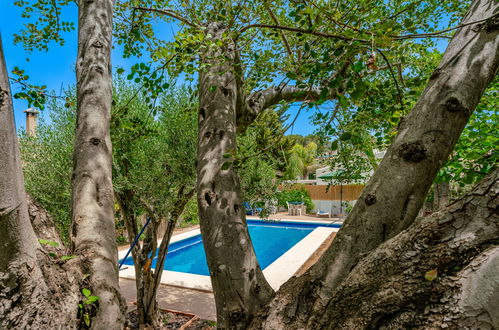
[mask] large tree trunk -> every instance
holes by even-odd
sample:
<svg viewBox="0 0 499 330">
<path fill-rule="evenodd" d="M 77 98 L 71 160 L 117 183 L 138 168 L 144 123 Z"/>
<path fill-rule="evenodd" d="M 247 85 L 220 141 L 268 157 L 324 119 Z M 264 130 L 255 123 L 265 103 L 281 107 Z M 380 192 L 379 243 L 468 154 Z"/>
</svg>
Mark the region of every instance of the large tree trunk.
<svg viewBox="0 0 499 330">
<path fill-rule="evenodd" d="M 210 23 L 205 32 L 209 40 L 223 43 L 223 47 L 211 46 L 201 56 L 201 61 L 207 66 L 200 74 L 199 90 L 200 106 L 199 112 L 198 155 L 197 175 L 198 181 L 197 190 L 201 230 L 216 301 L 218 323 L 220 327 L 231 328 L 245 328 L 251 318 L 259 308 L 268 302 L 274 292 L 265 279 L 256 258 L 247 227 L 244 208 L 242 202 L 239 181 L 232 162 L 236 149 L 236 104 L 243 101 L 237 86 L 237 79 L 234 68 L 234 63 L 237 59 L 235 45 L 227 40 L 226 29 L 219 23 Z"/>
<path fill-rule="evenodd" d="M 413 110 L 401 123 L 398 134 L 376 172 L 368 183 L 353 210 L 336 236 L 335 241 L 318 262 L 301 278 L 293 278 L 284 285 L 267 308 L 270 312 L 266 315 L 273 328 L 287 328 L 291 323 L 299 324 L 304 328 L 313 328 L 319 324 L 337 289 L 364 256 L 381 244 L 410 226 L 418 212 L 437 172 L 448 157 L 468 119 L 474 110 L 487 86 L 495 76 L 499 67 L 499 32 L 496 18 L 480 24 L 468 25 L 458 30 L 449 45 L 438 68 L 431 77 L 427 87 Z M 493 0 L 479 0 L 474 2 L 463 20 L 464 24 L 490 17 L 498 12 L 499 3 Z"/>
<path fill-rule="evenodd" d="M 339 329 L 444 329 L 486 329 L 499 328 L 499 311 L 496 306 L 499 301 L 499 214 L 499 169 L 482 181 L 471 193 L 446 208 L 427 217 L 419 218 L 406 230 L 382 244 L 360 261 L 334 291 L 322 314 L 316 316 L 314 324 L 302 319 L 283 324 L 280 319 L 268 318 L 261 324 L 262 319 L 255 320 L 255 327 L 266 329 L 314 329 L 318 328 Z M 296 287 L 287 285 L 283 290 L 290 297 L 296 294 Z M 293 301 L 294 308 L 304 308 L 312 306 L 301 306 L 298 301 Z"/>
<path fill-rule="evenodd" d="M 76 327 L 76 317 L 78 298 L 77 282 L 66 270 L 72 267 L 68 264 L 61 266 L 45 253 L 38 241 L 30 221 L 25 193 L 17 138 L 14 121 L 11 94 L 7 71 L 0 38 L 0 243 L 0 328 L 10 329 L 15 328 L 22 329 L 27 328 L 50 329 L 65 323 L 69 329 Z M 52 237 L 49 230 L 44 230 L 44 219 L 34 216 L 34 221 L 45 239 L 57 239 L 56 235 Z"/>
<path fill-rule="evenodd" d="M 79 15 L 78 40 L 78 56 L 76 68 L 77 80 L 77 116 L 74 155 L 74 166 L 72 182 L 72 240 L 74 252 L 87 258 L 84 272 L 90 274 L 89 283 L 92 293 L 100 298 L 96 314 L 92 321 L 93 326 L 108 329 L 121 329 L 124 323 L 125 304 L 119 290 L 118 277 L 118 259 L 114 220 L 114 206 L 112 180 L 112 153 L 109 129 L 112 97 L 112 88 L 110 54 L 111 47 L 113 0 L 102 0 L 100 1 L 80 1 L 78 9 Z"/>
</svg>

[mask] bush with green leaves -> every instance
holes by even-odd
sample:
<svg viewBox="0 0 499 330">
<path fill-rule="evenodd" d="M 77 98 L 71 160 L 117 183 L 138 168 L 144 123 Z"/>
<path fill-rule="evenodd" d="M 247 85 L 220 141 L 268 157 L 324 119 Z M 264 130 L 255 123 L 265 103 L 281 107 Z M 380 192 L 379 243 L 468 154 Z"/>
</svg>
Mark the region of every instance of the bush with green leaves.
<svg viewBox="0 0 499 330">
<path fill-rule="evenodd" d="M 187 204 L 180 218 L 179 222 L 179 226 L 182 227 L 188 227 L 194 225 L 199 224 L 199 218 L 198 211 L 197 200 L 194 196 Z"/>
<path fill-rule="evenodd" d="M 286 157 L 293 145 L 294 139 L 284 135 L 285 131 L 283 123 L 286 118 L 282 116 L 282 111 L 265 111 L 259 115 L 257 119 L 252 123 L 244 133 L 239 135 L 237 139 L 238 146 L 237 155 L 237 171 L 240 178 L 241 188 L 244 195 L 245 202 L 249 202 L 255 206 L 260 207 L 264 206 L 266 201 L 273 199 L 279 184 L 282 179 L 280 174 L 284 172 L 286 168 Z"/>
<path fill-rule="evenodd" d="M 144 206 L 138 200 L 148 202 L 160 214 L 167 213 L 176 195 L 176 187 L 182 184 L 193 187 L 196 179 L 195 170 L 197 125 L 195 107 L 190 101 L 189 93 L 183 88 L 173 89 L 160 100 L 158 106 L 153 109 L 143 100 L 144 96 L 136 91 L 141 87 L 125 81 L 118 76 L 114 83 L 113 108 L 111 127 L 111 135 L 113 146 L 113 186 L 116 193 L 131 188 L 136 198 L 133 207 L 139 215 L 145 213 Z M 54 218 L 57 228 L 63 238 L 67 243 L 70 221 L 72 159 L 76 116 L 75 101 L 75 91 L 72 87 L 66 93 L 66 100 L 51 98 L 47 104 L 48 120 L 40 120 L 36 137 L 29 137 L 23 130 L 20 134 L 20 141 L 26 189 Z M 117 226 L 124 236 L 124 226 L 117 220 Z M 124 243 L 123 237 L 118 237 L 118 242 Z"/>
<path fill-rule="evenodd" d="M 299 186 L 293 186 L 292 189 L 287 190 L 283 190 L 276 194 L 276 197 L 278 201 L 278 206 L 282 206 L 287 208 L 287 202 L 302 202 L 305 204 L 307 213 L 311 211 L 314 207 L 312 200 L 308 192 L 305 188 Z"/>
<path fill-rule="evenodd" d="M 75 112 L 74 107 L 67 108 L 59 100 L 51 98 L 47 105 L 48 111 L 48 121 L 40 117 L 35 138 L 28 136 L 24 130 L 21 131 L 19 139 L 26 191 L 39 203 L 44 207 L 53 218 L 57 229 L 64 241 L 68 242 L 68 232 L 70 224 L 72 158 L 74 138 Z M 74 91 L 69 91 L 67 96 L 74 95 Z"/>
</svg>

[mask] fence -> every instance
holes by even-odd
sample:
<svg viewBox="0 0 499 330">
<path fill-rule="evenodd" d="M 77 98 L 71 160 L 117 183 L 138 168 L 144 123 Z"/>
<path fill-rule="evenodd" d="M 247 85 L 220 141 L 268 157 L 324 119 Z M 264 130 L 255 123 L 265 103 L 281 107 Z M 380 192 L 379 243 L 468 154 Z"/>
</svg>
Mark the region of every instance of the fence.
<svg viewBox="0 0 499 330">
<path fill-rule="evenodd" d="M 358 199 L 365 185 L 357 184 L 348 184 L 350 185 L 334 186 L 329 186 L 329 190 L 327 185 L 296 185 L 281 187 L 281 189 L 286 189 L 286 190 L 303 188 L 308 191 L 312 200 L 335 200 L 352 201 Z"/>
</svg>

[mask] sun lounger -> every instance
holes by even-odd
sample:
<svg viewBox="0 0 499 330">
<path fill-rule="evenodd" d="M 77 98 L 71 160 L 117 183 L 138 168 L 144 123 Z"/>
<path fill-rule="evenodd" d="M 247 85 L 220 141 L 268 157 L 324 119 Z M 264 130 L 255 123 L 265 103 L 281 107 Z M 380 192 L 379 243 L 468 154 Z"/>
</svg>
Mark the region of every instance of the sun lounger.
<svg viewBox="0 0 499 330">
<path fill-rule="evenodd" d="M 328 212 L 323 211 L 319 210 L 318 209 L 317 216 L 319 218 L 330 218 L 330 213 Z"/>
</svg>

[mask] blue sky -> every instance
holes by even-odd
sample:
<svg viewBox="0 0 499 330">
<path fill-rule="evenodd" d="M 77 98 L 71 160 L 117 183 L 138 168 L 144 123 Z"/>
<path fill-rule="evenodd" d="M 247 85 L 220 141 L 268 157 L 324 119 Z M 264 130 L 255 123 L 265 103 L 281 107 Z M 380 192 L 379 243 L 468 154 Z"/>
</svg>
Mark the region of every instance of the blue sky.
<svg viewBox="0 0 499 330">
<path fill-rule="evenodd" d="M 48 52 L 34 51 L 30 54 L 26 54 L 22 45 L 13 45 L 14 34 L 18 32 L 26 21 L 21 15 L 21 9 L 13 4 L 13 1 L 3 1 L 0 13 L 0 31 L 2 35 L 4 52 L 9 72 L 16 66 L 24 70 L 30 78 L 30 83 L 37 85 L 46 85 L 49 91 L 54 91 L 58 94 L 61 89 L 75 83 L 75 73 L 74 68 L 77 52 L 77 31 L 72 31 L 63 35 L 67 43 L 62 47 L 54 43 L 50 45 Z M 288 134 L 300 134 L 304 135 L 311 134 L 315 128 L 309 121 L 310 114 L 302 110 L 293 127 L 289 129 Z M 24 127 L 25 119 L 23 111 L 29 106 L 25 100 L 14 100 L 14 107 L 17 128 Z M 123 59 L 121 49 L 115 48 L 112 54 L 112 63 L 115 68 L 120 66 L 126 69 L 135 63 L 136 59 Z M 77 22 L 77 9 L 75 5 L 63 9 L 62 20 Z M 291 107 L 289 123 L 293 120 L 299 107 Z M 14 84 L 12 88 L 14 93 L 20 89 Z M 47 109 L 40 115 L 47 119 Z"/>
</svg>

